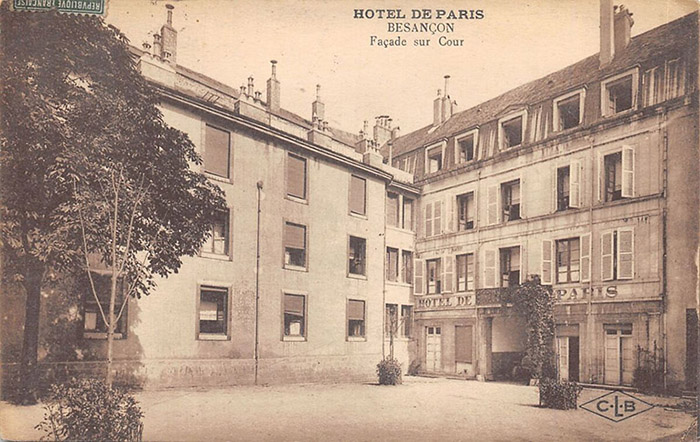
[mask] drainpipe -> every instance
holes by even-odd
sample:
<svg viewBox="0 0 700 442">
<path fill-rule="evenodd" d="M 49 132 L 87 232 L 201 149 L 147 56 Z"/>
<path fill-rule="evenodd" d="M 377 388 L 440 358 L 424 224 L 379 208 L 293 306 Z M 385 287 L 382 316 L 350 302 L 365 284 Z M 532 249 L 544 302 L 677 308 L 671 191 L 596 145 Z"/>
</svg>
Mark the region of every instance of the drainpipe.
<svg viewBox="0 0 700 442">
<path fill-rule="evenodd" d="M 256 260 L 255 283 L 255 316 L 254 339 L 254 384 L 258 385 L 259 354 L 259 283 L 260 261 L 260 230 L 261 208 L 261 197 L 263 186 L 263 180 L 257 182 L 257 217 L 256 240 Z"/>
<path fill-rule="evenodd" d="M 596 179 L 596 169 L 602 166 L 596 163 L 594 149 L 595 139 L 591 136 L 589 148 L 590 168 L 585 168 L 586 170 L 590 169 L 591 178 L 590 183 L 590 199 L 588 207 L 588 213 L 589 221 L 588 226 L 590 242 L 589 245 L 589 280 L 588 284 L 589 294 L 587 305 L 586 320 L 586 355 L 589 363 L 587 364 L 589 373 L 587 373 L 590 381 L 592 373 L 590 372 L 591 366 L 590 362 L 597 359 L 593 354 L 595 350 L 594 340 L 589 337 L 596 336 L 595 329 L 591 330 L 592 301 L 593 297 L 593 278 L 592 271 L 593 245 L 594 241 L 593 234 L 593 206 L 595 202 L 597 186 Z M 596 376 L 596 380 L 599 372 L 597 366 L 595 370 Z M 579 381 L 582 377 L 581 370 L 579 370 Z M 581 345 L 579 340 L 579 355 Z M 581 360 L 579 360 L 579 366 L 581 366 Z"/>
<path fill-rule="evenodd" d="M 387 204 L 388 193 L 385 192 L 384 213 L 383 233 L 381 235 L 383 238 L 383 247 L 382 251 L 383 269 L 382 279 L 383 283 L 382 298 L 382 328 L 381 332 L 382 352 L 382 359 L 386 358 L 386 336 L 385 336 L 387 324 L 386 323 L 386 294 L 387 290 L 386 286 L 387 264 L 386 260 L 387 246 L 386 236 L 387 230 L 387 212 L 386 208 Z M 402 195 L 398 200 L 402 205 Z M 388 192 L 388 184 L 386 188 Z M 397 262 L 399 258 L 397 255 Z M 390 167 L 391 163 L 389 163 Z"/>
<path fill-rule="evenodd" d="M 663 377 L 664 391 L 667 391 L 667 385 L 668 369 L 667 362 L 668 356 L 667 321 L 667 245 L 667 217 L 668 195 L 668 133 L 667 129 L 668 117 L 665 107 L 662 114 L 663 121 L 661 124 L 663 125 L 662 152 L 663 156 L 662 161 L 662 206 L 662 301 L 663 344 L 664 359 L 663 360 Z"/>
</svg>

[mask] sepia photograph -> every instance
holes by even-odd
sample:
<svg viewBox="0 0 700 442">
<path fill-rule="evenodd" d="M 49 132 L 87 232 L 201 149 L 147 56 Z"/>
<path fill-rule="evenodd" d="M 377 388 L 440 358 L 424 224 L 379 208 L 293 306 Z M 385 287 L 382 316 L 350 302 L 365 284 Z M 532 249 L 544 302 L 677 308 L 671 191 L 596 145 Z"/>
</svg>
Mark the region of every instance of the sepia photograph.
<svg viewBox="0 0 700 442">
<path fill-rule="evenodd" d="M 689 441 L 698 440 L 700 257 L 699 5 L 696 0 L 477 0 L 473 2 L 414 0 L 5 0 L 0 2 L 0 439 L 91 441 L 492 441 Z"/>
</svg>

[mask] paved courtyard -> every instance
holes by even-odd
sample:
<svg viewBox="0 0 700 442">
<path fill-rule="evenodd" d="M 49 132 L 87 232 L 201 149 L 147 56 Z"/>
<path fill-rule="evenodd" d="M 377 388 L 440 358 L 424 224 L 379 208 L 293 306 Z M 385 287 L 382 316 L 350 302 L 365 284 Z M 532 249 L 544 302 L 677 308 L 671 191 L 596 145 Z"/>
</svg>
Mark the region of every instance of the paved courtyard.
<svg viewBox="0 0 700 442">
<path fill-rule="evenodd" d="M 251 386 L 201 390 L 173 390 L 140 392 L 138 397 L 145 415 L 144 439 L 149 440 L 287 440 L 291 441 L 322 440 L 569 440 L 677 440 L 694 419 L 691 415 L 666 407 L 678 403 L 678 399 L 637 396 L 658 406 L 649 411 L 619 423 L 614 423 L 581 409 L 570 411 L 538 409 L 538 393 L 535 387 L 499 383 L 408 377 L 403 385 L 396 387 L 350 384 L 317 385 Z M 32 428 L 42 418 L 41 406 L 15 407 L 3 402 L 0 406 L 0 420 L 3 439 L 22 440 L 37 439 L 42 436 Z M 588 389 L 583 392 L 580 403 L 604 394 L 602 390 Z"/>
</svg>

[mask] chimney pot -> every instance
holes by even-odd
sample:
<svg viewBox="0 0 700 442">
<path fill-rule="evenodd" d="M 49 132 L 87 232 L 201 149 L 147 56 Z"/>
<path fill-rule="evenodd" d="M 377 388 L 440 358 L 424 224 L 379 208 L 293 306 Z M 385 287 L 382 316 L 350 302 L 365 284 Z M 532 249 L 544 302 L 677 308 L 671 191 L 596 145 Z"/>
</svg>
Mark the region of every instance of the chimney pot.
<svg viewBox="0 0 700 442">
<path fill-rule="evenodd" d="M 445 82 L 444 91 L 444 95 L 447 97 L 449 95 L 448 90 L 450 75 L 445 75 L 444 78 Z"/>
<path fill-rule="evenodd" d="M 276 60 L 272 60 L 270 61 L 271 65 L 271 78 L 276 78 L 276 66 L 277 62 Z"/>
<path fill-rule="evenodd" d="M 174 8 L 175 7 L 171 4 L 166 4 L 165 6 L 167 10 L 167 24 L 171 26 L 172 26 L 172 12 Z"/>
<path fill-rule="evenodd" d="M 276 77 L 277 60 L 271 60 L 271 77 L 267 81 L 267 96 L 267 104 L 268 108 L 272 111 L 278 111 L 281 106 L 281 94 L 280 83 Z"/>
</svg>

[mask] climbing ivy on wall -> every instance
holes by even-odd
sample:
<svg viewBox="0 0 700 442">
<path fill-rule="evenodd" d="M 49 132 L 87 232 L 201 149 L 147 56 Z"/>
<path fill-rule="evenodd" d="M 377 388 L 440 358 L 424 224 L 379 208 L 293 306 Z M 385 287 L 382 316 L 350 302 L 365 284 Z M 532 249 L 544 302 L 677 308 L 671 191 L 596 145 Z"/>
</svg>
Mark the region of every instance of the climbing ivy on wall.
<svg viewBox="0 0 700 442">
<path fill-rule="evenodd" d="M 522 365 L 529 369 L 531 377 L 539 379 L 550 378 L 555 378 L 554 349 L 554 340 L 555 326 L 553 309 L 555 301 L 551 287 L 542 285 L 538 275 L 533 275 L 524 283 L 501 290 L 499 294 L 501 307 L 525 318 L 527 331 L 526 360 Z"/>
</svg>

